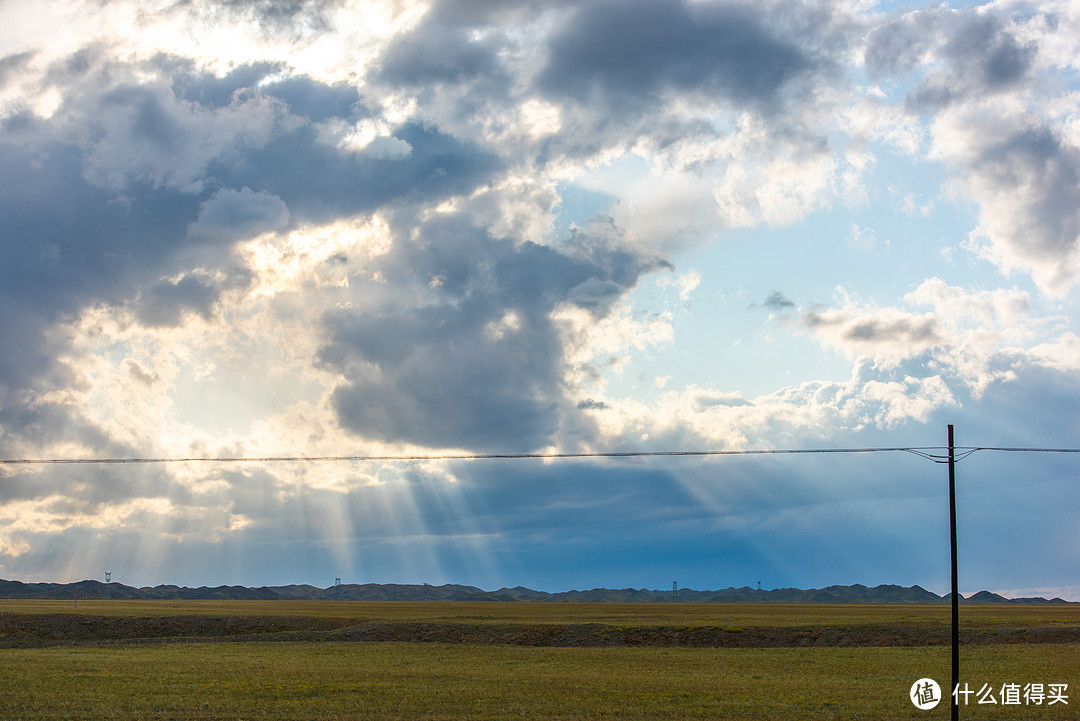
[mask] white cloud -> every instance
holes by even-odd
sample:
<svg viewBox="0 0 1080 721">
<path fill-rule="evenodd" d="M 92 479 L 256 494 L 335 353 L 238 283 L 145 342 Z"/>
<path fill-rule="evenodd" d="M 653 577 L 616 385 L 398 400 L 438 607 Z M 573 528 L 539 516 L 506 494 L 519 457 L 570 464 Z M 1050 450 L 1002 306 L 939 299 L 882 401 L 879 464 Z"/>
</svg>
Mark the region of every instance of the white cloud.
<svg viewBox="0 0 1080 721">
<path fill-rule="evenodd" d="M 135 182 L 180 189 L 184 192 L 197 192 L 202 189 L 207 165 L 214 160 L 247 146 L 256 147 L 266 142 L 277 124 L 284 120 L 284 105 L 272 97 L 257 95 L 227 107 L 211 109 L 176 97 L 166 83 L 145 78 L 139 69 L 107 63 L 67 87 L 61 86 L 63 105 L 50 120 L 59 131 L 59 138 L 41 138 L 37 140 L 62 140 L 80 146 L 84 152 L 83 173 L 89 182 L 120 194 Z"/>
<path fill-rule="evenodd" d="M 1027 355 L 1032 362 L 1062 372 L 1067 372 L 1080 370 L 1080 337 L 1071 331 L 1063 334 L 1056 340 L 1035 346 L 1028 351 Z"/>
<path fill-rule="evenodd" d="M 1064 319 L 1058 316 L 1036 314 L 1030 295 L 1018 289 L 974 290 L 950 286 L 938 278 L 930 278 L 902 299 L 907 307 L 932 307 L 931 312 L 921 313 L 901 307 L 869 308 L 850 301 L 841 308 L 813 310 L 803 315 L 798 322 L 823 344 L 840 350 L 853 359 L 866 359 L 882 370 L 896 369 L 906 362 L 916 360 L 933 374 L 941 374 L 966 386 L 979 397 L 993 384 L 1015 378 L 1018 369 L 1028 363 L 1053 364 L 1053 359 L 1067 357 L 1071 334 L 1062 327 Z"/>
<path fill-rule="evenodd" d="M 658 287 L 666 287 L 674 285 L 679 288 L 679 297 L 682 302 L 686 303 L 690 301 L 694 290 L 700 286 L 702 281 L 701 275 L 695 270 L 690 270 L 673 278 L 666 276 L 662 276 L 656 280 Z"/>
<path fill-rule="evenodd" d="M 879 407 L 874 416 L 874 421 L 879 427 L 890 428 L 900 423 L 912 420 L 923 423 L 927 422 L 935 411 L 944 406 L 957 406 L 955 398 L 943 380 L 938 376 L 916 378 L 908 376 L 901 382 L 868 381 L 863 388 L 864 397 L 869 400 L 878 402 Z"/>
<path fill-rule="evenodd" d="M 956 183 L 979 204 L 979 225 L 972 233 L 968 247 L 997 266 L 1006 274 L 1016 271 L 1029 272 L 1044 291 L 1057 295 L 1065 294 L 1076 282 L 1080 264 L 1080 148 L 1069 144 L 1057 128 L 1026 113 L 982 106 L 942 114 L 935 123 L 934 154 L 961 170 Z"/>
<path fill-rule="evenodd" d="M 849 246 L 856 250 L 867 252 L 875 250 L 878 246 L 878 242 L 876 234 L 871 228 L 863 227 L 852 222 L 851 229 L 851 233 L 849 241 Z"/>
<path fill-rule="evenodd" d="M 800 317 L 799 322 L 824 344 L 837 348 L 853 358 L 868 358 L 881 368 L 893 368 L 903 361 L 921 354 L 946 342 L 939 318 L 933 314 L 919 314 L 893 309 L 871 309 L 850 305 L 844 308 L 832 310 L 812 310 Z"/>
<path fill-rule="evenodd" d="M 579 379 L 584 370 L 590 368 L 598 358 L 615 358 L 632 352 L 665 345 L 674 341 L 673 315 L 668 311 L 642 316 L 626 305 L 619 306 L 610 314 L 598 321 L 585 310 L 568 305 L 560 308 L 553 315 L 554 320 L 560 325 L 566 346 L 565 359 L 572 378 Z"/>
<path fill-rule="evenodd" d="M 708 177 L 687 173 L 661 173 L 648 176 L 628 188 L 612 212 L 615 222 L 652 247 L 673 249 L 688 245 L 695 246 L 708 242 L 720 220 L 712 182 Z"/>
<path fill-rule="evenodd" d="M 715 195 L 721 221 L 726 225 L 734 227 L 751 227 L 762 224 L 777 226 L 790 224 L 800 220 L 812 211 L 829 207 L 836 195 L 843 162 L 816 147 L 791 143 L 790 139 L 772 136 L 764 127 L 752 125 L 740 129 L 730 150 L 741 162 L 728 164 L 716 185 Z"/>
<path fill-rule="evenodd" d="M 843 382 L 814 381 L 784 388 L 769 394 L 749 399 L 734 391 L 721 391 L 710 386 L 690 385 L 681 390 L 664 391 L 653 403 L 626 398 L 604 397 L 605 409 L 595 416 L 602 439 L 627 441 L 647 430 L 652 447 L 730 449 L 790 447 L 805 443 L 807 438 L 826 439 L 868 427 L 890 429 L 909 422 L 923 423 L 943 407 L 957 406 L 958 402 L 942 378 L 935 376 L 922 378 L 906 377 L 898 381 L 877 380 L 869 366 L 857 363 L 851 378 Z"/>
</svg>

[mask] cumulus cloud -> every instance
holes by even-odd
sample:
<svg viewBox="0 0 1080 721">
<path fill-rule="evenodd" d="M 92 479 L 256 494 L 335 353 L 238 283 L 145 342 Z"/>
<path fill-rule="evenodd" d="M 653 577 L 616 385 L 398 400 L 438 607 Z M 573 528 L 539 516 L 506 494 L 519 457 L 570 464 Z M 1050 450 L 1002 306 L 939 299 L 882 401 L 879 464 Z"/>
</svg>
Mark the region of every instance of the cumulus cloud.
<svg viewBox="0 0 1080 721">
<path fill-rule="evenodd" d="M 825 438 L 870 428 L 895 429 L 940 418 L 941 412 L 984 401 L 991 392 L 1009 398 L 1019 384 L 1029 384 L 1042 368 L 1071 372 L 1077 367 L 1069 355 L 1076 344 L 1075 334 L 1063 328 L 1060 317 L 1039 314 L 1029 293 L 1016 289 L 978 290 L 953 286 L 933 277 L 905 296 L 899 307 L 875 308 L 848 300 L 836 309 L 817 308 L 802 315 L 797 324 L 822 344 L 842 351 L 853 363 L 849 379 L 801 382 L 753 398 L 711 382 L 669 390 L 668 383 L 652 401 L 604 393 L 589 400 L 607 406 L 595 421 L 606 438 L 632 438 L 648 428 L 649 442 L 681 447 L 745 448 L 794 444 L 807 436 Z"/>
<path fill-rule="evenodd" d="M 234 22 L 251 23 L 263 35 L 281 35 L 301 40 L 329 29 L 331 12 L 343 4 L 340 0 L 221 0 L 211 3 L 202 3 L 195 0 L 182 0 L 168 8 L 173 12 L 186 12 L 202 20 L 212 22 L 227 18 Z"/>
<path fill-rule="evenodd" d="M 485 37 L 471 36 L 469 26 L 445 23 L 445 15 L 433 13 L 431 17 L 407 34 L 392 42 L 380 58 L 378 80 L 391 84 L 410 86 L 427 86 L 431 84 L 456 83 L 483 77 L 486 82 L 507 82 L 498 57 L 502 43 L 490 34 Z"/>
<path fill-rule="evenodd" d="M 939 319 L 931 314 L 917 314 L 888 309 L 874 311 L 850 307 L 836 310 L 812 310 L 800 317 L 799 323 L 812 332 L 825 343 L 842 350 L 853 357 L 868 357 L 884 367 L 895 366 L 901 361 L 938 346 L 944 341 Z"/>
<path fill-rule="evenodd" d="M 562 252 L 528 242 L 519 245 L 490 237 L 463 218 L 440 217 L 415 228 L 415 240 L 399 239 L 382 263 L 382 276 L 399 288 L 412 275 L 428 281 L 413 303 L 389 302 L 377 316 L 351 311 L 330 312 L 325 318 L 331 340 L 320 356 L 348 380 L 334 391 L 333 404 L 343 425 L 362 435 L 385 441 L 401 440 L 427 446 L 493 449 L 510 445 L 530 451 L 547 443 L 558 427 L 564 402 L 560 384 L 564 349 L 553 315 L 565 305 L 601 318 L 650 265 L 648 261 L 586 239 Z"/>
<path fill-rule="evenodd" d="M 972 232 L 968 247 L 1007 273 L 1018 271 L 1031 274 L 1045 292 L 1064 295 L 1076 282 L 1080 252 L 1080 224 L 1076 211 L 1080 181 L 1076 140 L 1069 131 L 1071 109 L 1063 115 L 1057 108 L 1058 89 L 1034 72 L 1072 63 L 1064 57 L 1064 46 L 1075 47 L 1075 38 L 1067 39 L 1075 21 L 1075 9 L 1065 3 L 1049 3 L 1033 14 L 1013 13 L 1008 5 L 963 9 L 940 7 L 913 11 L 879 25 L 869 33 L 864 50 L 866 67 L 871 74 L 887 81 L 921 72 L 923 76 L 906 94 L 905 103 L 910 113 L 931 116 L 931 157 L 945 162 L 955 176 L 956 187 L 979 206 L 979 226 Z"/>
<path fill-rule="evenodd" d="M 774 33 L 750 7 L 736 4 L 698 4 L 641 0 L 627 3 L 598 2 L 580 6 L 551 37 L 548 46 L 549 59 L 537 82 L 548 95 L 572 98 L 581 104 L 601 100 L 618 113 L 640 113 L 668 91 L 691 91 L 769 106 L 785 88 L 815 63 L 793 42 Z"/>
<path fill-rule="evenodd" d="M 196 276 L 186 276 L 175 281 L 165 280 L 155 284 L 146 290 L 139 306 L 138 317 L 143 324 L 152 326 L 175 325 L 181 321 L 184 313 L 189 311 L 207 317 L 219 294 L 217 289 Z"/>
<path fill-rule="evenodd" d="M 1068 347 L 1070 334 L 1062 328 L 1060 316 L 1037 314 L 1029 293 L 1014 288 L 983 291 L 951 286 L 938 278 L 931 278 L 903 297 L 902 307 L 869 308 L 850 301 L 840 308 L 811 310 L 799 319 L 799 324 L 822 343 L 842 351 L 853 359 L 863 359 L 886 371 L 906 370 L 923 376 L 942 373 L 950 381 L 979 397 L 993 384 L 1016 379 L 1018 368 L 1031 364 L 1043 364 L 1043 349 Z M 919 307 L 931 307 L 929 312 L 917 312 Z"/>
<path fill-rule="evenodd" d="M 218 191 L 200 206 L 198 219 L 188 229 L 189 234 L 196 237 L 222 241 L 249 239 L 262 233 L 282 229 L 288 224 L 289 216 L 287 207 L 281 199 L 267 192 L 255 193 L 245 187 L 238 191 L 226 188 Z"/>
<path fill-rule="evenodd" d="M 964 174 L 958 182 L 965 192 L 980 204 L 979 225 L 972 233 L 970 247 L 1006 272 L 1027 271 L 1048 292 L 1061 296 L 1076 284 L 1080 264 L 1080 149 L 1066 141 L 1052 128 L 1030 117 L 1006 117 L 990 118 L 982 114 L 964 113 L 945 116 L 940 123 L 935 144 L 937 152 L 962 168 Z"/>
<path fill-rule="evenodd" d="M 1007 90 L 1021 81 L 1034 64 L 1036 48 L 1020 36 L 1008 17 L 996 14 L 993 9 L 952 9 L 945 5 L 931 8 L 914 10 L 874 27 L 867 36 L 864 52 L 866 66 L 871 75 L 879 78 L 908 73 L 921 67 L 929 67 L 930 73 L 908 93 L 907 102 L 915 109 L 927 109 Z"/>
</svg>

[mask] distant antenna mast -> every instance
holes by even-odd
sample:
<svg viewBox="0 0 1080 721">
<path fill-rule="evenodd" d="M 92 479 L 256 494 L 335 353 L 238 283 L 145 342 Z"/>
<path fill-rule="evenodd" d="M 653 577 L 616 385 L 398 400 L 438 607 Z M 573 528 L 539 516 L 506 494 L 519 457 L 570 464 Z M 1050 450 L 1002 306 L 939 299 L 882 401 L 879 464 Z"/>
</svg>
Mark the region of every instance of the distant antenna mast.
<svg viewBox="0 0 1080 721">
<path fill-rule="evenodd" d="M 673 580 L 672 597 L 674 598 L 678 598 L 678 589 L 677 582 Z"/>
<path fill-rule="evenodd" d="M 105 592 L 105 598 L 110 600 L 111 596 L 111 588 L 107 585 L 106 585 Z M 105 573 L 105 578 L 106 584 L 111 583 L 111 572 L 107 571 Z"/>
</svg>

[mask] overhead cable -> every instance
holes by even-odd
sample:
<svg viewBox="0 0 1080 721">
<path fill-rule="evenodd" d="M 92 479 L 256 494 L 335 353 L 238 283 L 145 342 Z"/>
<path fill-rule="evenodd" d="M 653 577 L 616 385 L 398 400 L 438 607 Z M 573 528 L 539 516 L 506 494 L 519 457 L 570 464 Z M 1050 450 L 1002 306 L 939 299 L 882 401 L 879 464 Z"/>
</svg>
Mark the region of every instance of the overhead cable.
<svg viewBox="0 0 1080 721">
<path fill-rule="evenodd" d="M 46 458 L 0 459 L 1 465 L 93 464 L 100 465 L 133 464 L 204 463 L 280 463 L 284 462 L 307 463 L 338 462 L 412 462 L 435 461 L 591 459 L 618 458 L 733 456 L 746 455 L 841 454 L 858 454 L 888 452 L 905 452 L 939 463 L 948 462 L 948 446 L 923 446 L 919 447 L 890 447 L 783 449 L 713 450 L 645 451 L 608 451 L 565 453 L 530 453 L 395 455 L 275 456 L 254 457 L 242 456 L 140 457 L 118 458 Z M 966 446 L 953 448 L 955 460 L 959 461 L 979 451 L 1023 452 L 1032 453 L 1080 453 L 1080 448 L 1030 448 Z"/>
</svg>

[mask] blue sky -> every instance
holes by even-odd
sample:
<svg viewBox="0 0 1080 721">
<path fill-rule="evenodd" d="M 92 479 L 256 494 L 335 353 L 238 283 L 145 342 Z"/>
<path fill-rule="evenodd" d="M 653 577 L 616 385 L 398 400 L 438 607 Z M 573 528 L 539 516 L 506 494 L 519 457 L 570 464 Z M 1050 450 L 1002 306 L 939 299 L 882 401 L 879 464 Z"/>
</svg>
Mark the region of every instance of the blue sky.
<svg viewBox="0 0 1080 721">
<path fill-rule="evenodd" d="M 1074 2 L 915 3 L 665 0 L 518 2 L 291 0 L 57 2 L 0 4 L 0 331 L 0 457 L 7 459 L 165 457 L 384 456 L 941 446 L 952 423 L 960 445 L 1080 448 L 1080 84 L 1080 14 Z M 486 461 L 0 466 L 0 576 L 38 582 L 111 577 L 127 584 L 454 583 L 535 588 L 793 586 L 894 583 L 949 590 L 946 469 L 906 453 L 853 455 Z M 979 453 L 959 464 L 960 590 L 1080 598 L 1079 469 L 1075 455 Z"/>
</svg>

